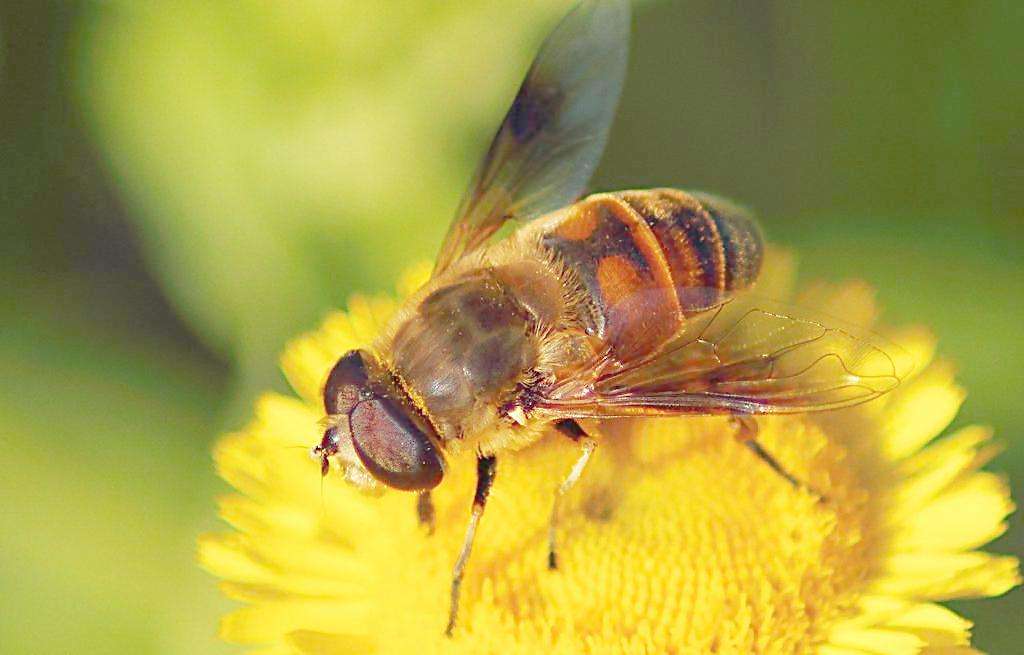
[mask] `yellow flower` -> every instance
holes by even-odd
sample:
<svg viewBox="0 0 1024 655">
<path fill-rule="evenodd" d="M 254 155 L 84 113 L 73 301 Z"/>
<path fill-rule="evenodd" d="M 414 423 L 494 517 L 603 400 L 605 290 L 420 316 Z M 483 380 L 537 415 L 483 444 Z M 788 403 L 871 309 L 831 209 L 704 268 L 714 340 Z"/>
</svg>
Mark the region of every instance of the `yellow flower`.
<svg viewBox="0 0 1024 655">
<path fill-rule="evenodd" d="M 564 512 L 560 570 L 546 569 L 546 531 L 554 487 L 578 454 L 569 440 L 549 438 L 519 452 L 504 455 L 464 583 L 459 625 L 452 639 L 444 638 L 450 576 L 469 512 L 475 469 L 470 452 L 454 460 L 443 485 L 434 491 L 438 529 L 430 536 L 416 522 L 415 495 L 397 492 L 366 496 L 332 473 L 321 486 L 318 465 L 296 448 L 320 441 L 320 385 L 340 353 L 369 343 L 398 303 L 389 298 L 354 298 L 346 312 L 331 315 L 318 331 L 294 341 L 283 358 L 284 370 L 301 399 L 269 393 L 259 401 L 252 424 L 220 441 L 214 454 L 220 473 L 238 492 L 220 500 L 220 513 L 235 531 L 201 538 L 201 564 L 222 578 L 224 593 L 247 605 L 222 620 L 223 639 L 260 646 L 260 653 L 820 653 L 824 655 L 969 654 L 969 623 L 936 601 L 1001 594 L 1020 582 L 1017 560 L 975 550 L 1004 531 L 1012 506 L 1004 480 L 979 468 L 994 454 L 987 430 L 971 426 L 931 444 L 957 412 L 964 393 L 954 384 L 950 365 L 932 360 L 933 339 L 921 329 L 897 334 L 918 362 L 918 374 L 888 396 L 862 406 L 818 416 L 761 418 L 761 440 L 784 464 L 829 500 L 793 488 L 736 442 L 724 418 L 690 418 L 608 422 L 597 426 L 601 446 Z M 874 320 L 871 292 L 861 284 L 820 286 L 803 295 L 802 302 L 863 324 Z M 780 256 L 761 289 L 776 296 L 785 295 L 791 268 Z M 426 277 L 428 267 L 407 274 L 400 291 L 407 293 Z"/>
</svg>

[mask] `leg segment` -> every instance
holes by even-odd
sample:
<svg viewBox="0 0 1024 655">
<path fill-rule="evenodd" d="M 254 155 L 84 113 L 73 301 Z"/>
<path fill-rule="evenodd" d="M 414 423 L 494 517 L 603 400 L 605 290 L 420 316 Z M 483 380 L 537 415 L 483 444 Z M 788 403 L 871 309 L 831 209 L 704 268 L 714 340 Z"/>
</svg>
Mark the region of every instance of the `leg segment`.
<svg viewBox="0 0 1024 655">
<path fill-rule="evenodd" d="M 587 435 L 575 420 L 564 420 L 555 423 L 556 429 L 578 443 L 581 449 L 580 455 L 567 476 L 558 487 L 556 487 L 549 526 L 549 545 L 548 568 L 553 570 L 558 567 L 557 550 L 557 528 L 560 506 L 563 496 L 571 490 L 581 476 L 596 446 L 596 441 Z"/>
<path fill-rule="evenodd" d="M 485 457 L 478 457 L 477 464 L 477 483 L 470 518 L 468 522 L 463 544 L 453 570 L 451 586 L 450 609 L 448 622 L 445 632 L 445 636 L 451 636 L 455 626 L 458 612 L 460 588 L 464 572 L 471 553 L 477 526 L 483 514 L 490 489 L 493 483 L 496 472 L 496 459 L 493 455 Z"/>
<path fill-rule="evenodd" d="M 417 499 L 417 516 L 419 524 L 426 528 L 428 535 L 433 535 L 435 527 L 435 511 L 430 491 L 419 492 Z"/>
<path fill-rule="evenodd" d="M 756 439 L 758 432 L 758 427 L 753 417 L 746 415 L 735 415 L 730 417 L 730 421 L 736 430 L 736 438 L 740 441 L 775 472 L 788 482 L 795 488 L 801 488 L 807 490 L 823 499 L 824 497 L 787 471 Z"/>
<path fill-rule="evenodd" d="M 805 484 L 800 481 L 782 467 L 782 465 L 755 440 L 748 440 L 743 443 L 758 457 L 770 467 L 778 474 L 790 483 L 794 488 L 807 488 Z"/>
</svg>

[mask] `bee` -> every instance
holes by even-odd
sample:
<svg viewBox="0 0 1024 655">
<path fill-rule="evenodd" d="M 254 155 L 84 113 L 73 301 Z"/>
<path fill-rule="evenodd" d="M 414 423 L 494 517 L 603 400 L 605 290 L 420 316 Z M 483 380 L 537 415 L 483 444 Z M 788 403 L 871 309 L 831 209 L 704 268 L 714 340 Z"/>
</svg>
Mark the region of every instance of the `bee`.
<svg viewBox="0 0 1024 655">
<path fill-rule="evenodd" d="M 453 570 L 447 635 L 456 625 L 459 589 L 502 451 L 523 447 L 554 431 L 577 443 L 581 453 L 554 496 L 549 533 L 549 568 L 557 568 L 557 523 L 560 500 L 579 479 L 598 442 L 581 427 L 580 420 L 715 414 L 733 417 L 739 437 L 753 453 L 792 484 L 801 484 L 758 442 L 755 415 L 829 410 L 868 401 L 893 389 L 903 377 L 887 341 L 831 320 L 753 299 L 749 291 L 758 278 L 764 251 L 762 234 L 753 218 L 737 205 L 712 195 L 666 188 L 593 194 L 580 199 L 604 148 L 625 78 L 630 17 L 628 0 L 585 0 L 564 18 L 542 45 L 472 180 L 446 236 L 429 282 L 406 300 L 370 349 L 343 354 L 326 378 L 323 394 L 327 428 L 312 452 L 325 476 L 335 461 L 353 483 L 418 492 L 421 521 L 433 520 L 429 492 L 444 479 L 447 453 L 469 447 L 477 451 L 477 482 L 464 541 Z M 500 228 L 514 222 L 520 225 L 504 238 L 495 238 Z"/>
</svg>

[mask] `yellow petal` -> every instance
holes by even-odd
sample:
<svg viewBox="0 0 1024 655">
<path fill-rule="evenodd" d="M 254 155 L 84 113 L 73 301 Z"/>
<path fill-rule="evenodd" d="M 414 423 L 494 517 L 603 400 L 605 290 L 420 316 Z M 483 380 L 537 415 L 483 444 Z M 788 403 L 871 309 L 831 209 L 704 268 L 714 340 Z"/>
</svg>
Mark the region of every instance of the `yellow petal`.
<svg viewBox="0 0 1024 655">
<path fill-rule="evenodd" d="M 931 600 L 942 600 L 1000 595 L 1020 583 L 1019 564 L 1015 558 L 978 552 L 964 553 L 911 553 L 890 555 L 883 564 L 885 574 L 873 586 L 873 592 Z"/>
<path fill-rule="evenodd" d="M 340 594 L 342 588 L 348 588 L 350 592 L 357 592 L 362 576 L 362 571 L 344 558 L 325 562 L 319 559 L 320 566 L 311 568 L 305 565 L 293 571 L 285 567 L 289 561 L 265 560 L 266 546 L 261 550 L 254 547 L 254 541 L 237 535 L 206 535 L 200 540 L 199 561 L 207 569 L 232 582 L 229 589 L 234 589 L 238 595 L 257 593 L 261 587 L 274 587 L 279 592 L 290 595 L 312 597 Z M 293 549 L 294 558 L 302 558 L 300 551 L 308 549 Z"/>
<path fill-rule="evenodd" d="M 886 411 L 887 416 L 882 431 L 881 453 L 892 460 L 902 459 L 916 452 L 939 434 L 953 420 L 964 398 L 964 391 L 954 384 L 952 367 L 945 364 L 934 364 L 893 393 L 894 397 Z"/>
<path fill-rule="evenodd" d="M 433 270 L 433 263 L 427 260 L 423 260 L 414 264 L 401 273 L 397 285 L 396 284 L 399 297 L 404 298 L 410 295 L 426 283 L 429 279 Z"/>
<path fill-rule="evenodd" d="M 275 497 L 313 506 L 319 505 L 320 491 L 319 478 L 311 469 L 305 449 L 319 441 L 319 415 L 307 405 L 295 399 L 268 393 L 258 400 L 255 420 L 248 430 L 230 435 L 219 442 L 213 451 L 219 474 L 236 488 L 249 496 L 262 501 Z"/>
<path fill-rule="evenodd" d="M 917 655 L 926 644 L 921 638 L 913 634 L 897 630 L 840 628 L 830 632 L 829 641 L 831 645 L 860 650 L 866 653 L 881 655 Z"/>
<path fill-rule="evenodd" d="M 991 447 L 985 447 L 991 435 L 990 429 L 976 427 L 968 427 L 930 446 L 899 463 L 893 473 L 897 480 L 891 491 L 893 507 L 886 520 L 893 525 L 901 525 L 907 517 L 912 515 L 955 482 L 980 467 L 991 455 Z"/>
<path fill-rule="evenodd" d="M 1014 509 L 1009 499 L 1009 489 L 1005 481 L 992 473 L 976 473 L 939 496 L 907 517 L 892 544 L 893 550 L 901 552 L 916 551 L 957 551 L 979 547 L 1001 535 L 1007 527 L 1004 520 Z"/>
<path fill-rule="evenodd" d="M 285 601 L 263 603 L 246 607 L 235 611 L 225 616 L 221 623 L 220 634 L 224 640 L 239 643 L 265 643 L 274 641 L 282 635 L 301 629 L 326 632 L 330 632 L 342 616 L 349 622 L 358 622 L 365 611 L 359 604 L 352 602 L 290 599 Z"/>
<path fill-rule="evenodd" d="M 198 558 L 201 565 L 208 570 L 225 579 L 245 581 L 265 580 L 267 575 L 266 569 L 252 560 L 238 544 L 237 537 L 225 535 L 211 535 L 207 534 L 200 537 L 198 544 Z"/>
<path fill-rule="evenodd" d="M 350 653 L 360 655 L 378 650 L 376 640 L 353 635 L 334 634 L 307 630 L 298 630 L 290 633 L 286 636 L 287 643 L 296 651 L 305 655 L 340 655 Z"/>
<path fill-rule="evenodd" d="M 327 347 L 321 340 L 307 335 L 294 340 L 287 345 L 281 360 L 282 371 L 292 388 L 306 401 L 311 404 L 316 403 L 328 373 L 338 358 L 338 353 L 343 351 Z"/>
<path fill-rule="evenodd" d="M 947 608 L 933 603 L 920 603 L 913 606 L 896 618 L 886 623 L 886 627 L 897 628 L 915 634 L 931 646 L 960 646 L 968 644 L 972 623 L 956 614 Z"/>
<path fill-rule="evenodd" d="M 289 646 L 281 645 L 276 645 L 268 648 L 263 648 L 256 650 L 247 650 L 245 655 L 295 655 L 295 650 Z"/>
<path fill-rule="evenodd" d="M 921 603 L 890 596 L 867 595 L 857 601 L 857 615 L 836 623 L 834 630 L 841 634 L 846 634 L 850 631 L 878 628 L 903 632 L 915 635 L 926 644 L 933 645 L 950 645 L 967 644 L 971 623 L 942 606 L 931 603 Z"/>
<path fill-rule="evenodd" d="M 895 470 L 900 478 L 908 478 L 907 486 L 917 485 L 923 482 L 918 476 L 940 473 L 940 480 L 937 487 L 929 485 L 929 491 L 922 494 L 926 499 L 965 470 L 966 464 L 973 462 L 979 449 L 991 439 L 992 431 L 988 428 L 977 426 L 970 426 L 960 430 L 899 463 Z M 912 500 L 913 496 L 907 499 Z"/>
<path fill-rule="evenodd" d="M 871 655 L 870 652 L 857 648 L 853 648 L 842 646 L 838 646 L 831 644 L 825 644 L 821 646 L 820 645 L 817 651 L 818 655 Z"/>
<path fill-rule="evenodd" d="M 347 313 L 349 324 L 343 335 L 347 338 L 353 338 L 358 344 L 368 344 L 372 342 L 384 327 L 391 316 L 397 308 L 397 303 L 392 299 L 382 296 L 366 296 L 357 294 L 350 299 Z"/>
<path fill-rule="evenodd" d="M 912 606 L 913 602 L 902 598 L 880 595 L 864 594 L 855 601 L 855 611 L 853 615 L 845 619 L 837 621 L 834 625 L 835 629 L 846 628 L 861 628 L 870 627 L 886 623 L 903 614 Z"/>
<path fill-rule="evenodd" d="M 911 378 L 926 370 L 934 358 L 937 345 L 937 339 L 933 332 L 924 326 L 909 326 L 903 328 L 884 331 L 883 334 L 900 348 L 892 355 L 897 358 L 897 370 L 910 370 Z"/>
<path fill-rule="evenodd" d="M 314 534 L 318 527 L 318 521 L 308 512 L 290 505 L 259 503 L 249 498 L 234 494 L 220 498 L 218 504 L 220 517 L 241 532 L 249 534 L 274 533 L 288 534 L 293 537 L 306 538 Z"/>
<path fill-rule="evenodd" d="M 282 357 L 282 369 L 291 386 L 305 401 L 318 406 L 322 401 L 320 395 L 326 376 L 339 357 L 350 350 L 368 347 L 383 326 L 397 308 L 397 303 L 392 299 L 381 296 L 370 297 L 356 296 L 351 299 L 347 313 L 336 312 L 328 316 L 317 331 L 302 336 L 288 344 Z"/>
</svg>

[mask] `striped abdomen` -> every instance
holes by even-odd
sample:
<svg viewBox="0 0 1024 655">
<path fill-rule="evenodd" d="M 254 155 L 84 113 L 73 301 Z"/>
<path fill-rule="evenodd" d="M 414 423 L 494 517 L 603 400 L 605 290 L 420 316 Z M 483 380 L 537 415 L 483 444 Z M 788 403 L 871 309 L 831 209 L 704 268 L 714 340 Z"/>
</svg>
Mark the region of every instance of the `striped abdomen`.
<svg viewBox="0 0 1024 655">
<path fill-rule="evenodd" d="M 574 274 L 589 296 L 589 315 L 583 319 L 589 332 L 605 340 L 618 360 L 626 362 L 656 350 L 680 329 L 687 316 L 715 305 L 730 292 L 751 286 L 759 273 L 762 256 L 762 238 L 753 220 L 725 201 L 701 194 L 689 194 L 671 188 L 592 195 L 568 209 L 558 223 L 551 225 L 541 240 L 543 247 L 553 252 Z"/>
</svg>

